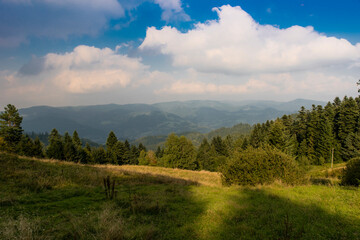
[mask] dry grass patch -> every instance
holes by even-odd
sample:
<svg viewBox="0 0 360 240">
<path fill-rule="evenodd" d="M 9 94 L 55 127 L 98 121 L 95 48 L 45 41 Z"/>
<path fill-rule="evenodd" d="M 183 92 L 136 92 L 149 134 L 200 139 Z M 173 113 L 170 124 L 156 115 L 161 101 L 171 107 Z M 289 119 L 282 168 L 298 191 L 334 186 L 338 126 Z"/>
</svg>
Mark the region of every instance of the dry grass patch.
<svg viewBox="0 0 360 240">
<path fill-rule="evenodd" d="M 120 166 L 112 165 L 94 165 L 99 168 L 104 168 L 109 170 L 116 174 L 116 173 L 135 174 L 141 174 L 148 175 L 156 177 L 163 177 L 175 179 L 183 180 L 199 184 L 199 185 L 214 186 L 222 186 L 221 177 L 220 173 L 216 172 L 202 171 L 197 171 L 178 169 L 167 168 L 161 167 L 147 166 L 125 165 Z"/>
<path fill-rule="evenodd" d="M 104 165 L 98 164 L 94 165 L 77 163 L 57 160 L 53 159 L 41 159 L 25 157 L 18 157 L 25 160 L 32 159 L 33 160 L 61 165 L 79 166 L 83 166 L 92 167 L 109 171 L 115 175 L 119 174 L 139 174 L 156 177 L 162 179 L 167 180 L 172 179 L 171 182 L 179 181 L 180 184 L 188 183 L 191 184 L 196 184 L 208 186 L 222 186 L 221 178 L 221 174 L 217 172 L 201 171 L 195 171 L 189 170 L 168 168 L 151 166 L 129 165 L 116 165 L 108 164 Z"/>
</svg>

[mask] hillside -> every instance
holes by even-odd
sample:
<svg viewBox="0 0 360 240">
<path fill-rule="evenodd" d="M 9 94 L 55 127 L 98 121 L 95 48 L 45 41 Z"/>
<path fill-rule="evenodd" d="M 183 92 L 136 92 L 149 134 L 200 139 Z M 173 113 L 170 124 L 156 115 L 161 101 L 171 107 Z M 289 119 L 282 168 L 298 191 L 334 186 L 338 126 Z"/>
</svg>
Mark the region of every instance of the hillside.
<svg viewBox="0 0 360 240">
<path fill-rule="evenodd" d="M 217 184 L 219 177 L 214 173 L 158 168 L 130 166 L 88 166 L 65 162 L 21 158 L 0 153 L 0 207 L 0 239 L 7 239 L 222 239 L 359 239 L 360 233 L 360 189 L 320 185 L 308 185 L 293 187 L 279 185 L 250 187 L 222 187 Z M 115 181 L 116 196 L 112 199 L 107 199 L 104 191 L 103 178 L 110 175 Z"/>
<path fill-rule="evenodd" d="M 194 145 L 199 147 L 204 138 L 210 141 L 214 137 L 219 136 L 223 138 L 227 136 L 231 136 L 235 139 L 242 135 L 249 135 L 252 129 L 249 124 L 244 124 L 240 123 L 231 127 L 224 127 L 211 131 L 207 133 L 192 132 L 186 133 L 179 133 L 184 136 L 188 139 L 191 140 Z M 159 146 L 163 146 L 168 136 L 166 135 L 160 136 L 150 136 L 139 138 L 131 143 L 137 145 L 141 143 L 145 145 L 149 149 L 155 150 Z"/>
<path fill-rule="evenodd" d="M 41 133 L 50 132 L 54 127 L 62 134 L 66 131 L 71 133 L 75 130 L 84 138 L 89 139 L 98 143 L 105 143 L 109 131 L 114 131 L 118 138 L 123 140 L 125 139 L 134 140 L 142 137 L 167 135 L 172 132 L 179 133 L 191 132 L 206 133 L 222 127 L 230 127 L 240 123 L 245 123 L 252 124 L 281 117 L 282 115 L 297 112 L 299 108 L 303 105 L 308 108 L 313 104 L 323 104 L 325 103 L 309 100 L 295 100 L 290 102 L 256 101 L 249 101 L 240 103 L 209 101 L 198 101 L 176 102 L 161 103 L 149 105 L 147 104 L 136 104 L 118 105 L 114 104 L 90 106 L 68 107 L 59 107 L 39 106 L 28 108 L 20 109 L 20 113 L 23 117 L 23 121 L 22 125 L 25 132 L 34 132 Z"/>
</svg>

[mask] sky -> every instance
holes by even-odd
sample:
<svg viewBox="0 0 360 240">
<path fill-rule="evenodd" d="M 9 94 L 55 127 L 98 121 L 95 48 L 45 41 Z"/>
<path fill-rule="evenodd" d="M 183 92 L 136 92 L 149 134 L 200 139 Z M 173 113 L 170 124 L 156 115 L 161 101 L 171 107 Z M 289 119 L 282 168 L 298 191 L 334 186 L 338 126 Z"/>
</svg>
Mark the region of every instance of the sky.
<svg viewBox="0 0 360 240">
<path fill-rule="evenodd" d="M 356 83 L 360 77 L 360 0 L 327 1 L 313 0 L 122 0 L 0 0 L 0 105 L 13 104 L 19 108 L 38 105 L 63 106 L 106 104 L 151 103 L 169 101 L 202 100 L 222 100 L 227 101 L 260 100 L 288 101 L 300 98 L 327 101 L 331 101 L 337 96 L 358 96 Z"/>
</svg>

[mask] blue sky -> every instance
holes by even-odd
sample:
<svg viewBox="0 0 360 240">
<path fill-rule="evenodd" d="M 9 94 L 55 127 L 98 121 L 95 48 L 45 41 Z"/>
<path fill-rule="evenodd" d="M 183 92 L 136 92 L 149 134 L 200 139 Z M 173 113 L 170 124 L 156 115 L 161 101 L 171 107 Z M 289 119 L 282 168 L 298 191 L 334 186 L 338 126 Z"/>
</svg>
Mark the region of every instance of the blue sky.
<svg viewBox="0 0 360 240">
<path fill-rule="evenodd" d="M 239 101 L 253 99 L 285 101 L 297 98 L 306 98 L 329 101 L 336 96 L 357 96 L 356 82 L 359 78 L 360 62 L 360 0 L 331 1 L 279 0 L 275 1 L 255 0 L 212 1 L 206 0 L 6 0 L 0 0 L 0 102 L 2 106 L 12 103 L 20 107 L 36 105 L 50 105 L 54 106 L 117 103 L 150 103 L 163 101 L 203 99 Z"/>
</svg>

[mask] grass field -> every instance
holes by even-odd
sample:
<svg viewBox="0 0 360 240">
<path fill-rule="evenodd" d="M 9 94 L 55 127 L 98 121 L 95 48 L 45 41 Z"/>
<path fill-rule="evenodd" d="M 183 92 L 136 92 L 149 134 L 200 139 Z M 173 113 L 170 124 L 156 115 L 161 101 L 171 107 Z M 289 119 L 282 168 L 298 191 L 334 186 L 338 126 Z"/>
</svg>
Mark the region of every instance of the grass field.
<svg viewBox="0 0 360 240">
<path fill-rule="evenodd" d="M 269 186 L 243 187 L 222 187 L 219 174 L 207 172 L 195 172 L 176 169 L 166 169 L 157 167 L 117 166 L 86 166 L 49 160 L 38 160 L 0 154 L 0 239 L 360 239 L 360 189 L 337 186 L 335 180 L 328 185 L 315 185 L 310 183 L 306 185 L 293 187 L 285 186 L 280 183 Z M 116 197 L 111 200 L 106 198 L 102 181 L 107 175 L 116 181 Z M 335 178 L 326 167 L 311 169 L 309 173 L 313 179 Z"/>
</svg>

